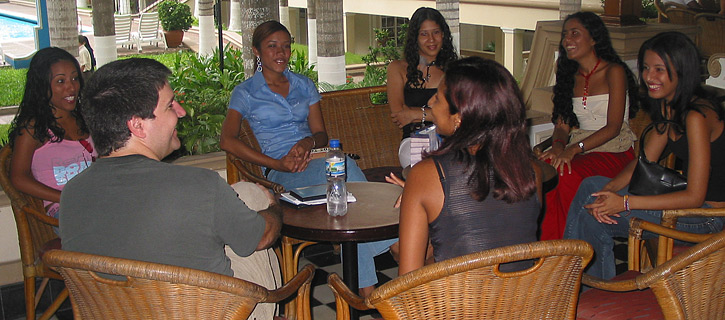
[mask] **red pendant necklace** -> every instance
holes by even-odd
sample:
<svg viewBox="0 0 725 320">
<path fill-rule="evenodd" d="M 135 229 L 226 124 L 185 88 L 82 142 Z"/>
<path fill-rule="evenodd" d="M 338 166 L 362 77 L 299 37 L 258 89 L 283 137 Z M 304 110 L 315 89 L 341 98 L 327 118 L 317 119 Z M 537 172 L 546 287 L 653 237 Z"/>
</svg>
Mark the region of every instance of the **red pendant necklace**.
<svg viewBox="0 0 725 320">
<path fill-rule="evenodd" d="M 589 82 L 590 78 L 596 70 L 600 64 L 601 60 L 602 59 L 598 59 L 597 63 L 595 65 L 589 73 L 585 75 L 585 74 L 580 71 L 579 72 L 580 75 L 584 77 L 585 82 L 584 83 L 584 90 L 582 98 L 582 103 L 585 109 L 586 107 L 587 99 L 589 91 Z"/>
</svg>

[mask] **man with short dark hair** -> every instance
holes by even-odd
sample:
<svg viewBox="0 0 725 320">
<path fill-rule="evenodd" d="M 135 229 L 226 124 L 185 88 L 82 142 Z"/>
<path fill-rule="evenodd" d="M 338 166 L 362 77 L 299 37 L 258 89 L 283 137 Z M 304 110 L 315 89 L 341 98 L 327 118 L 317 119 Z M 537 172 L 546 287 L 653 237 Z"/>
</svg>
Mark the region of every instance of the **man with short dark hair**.
<svg viewBox="0 0 725 320">
<path fill-rule="evenodd" d="M 281 226 L 281 209 L 272 194 L 264 190 L 270 204 L 268 208 L 258 213 L 248 208 L 218 174 L 210 170 L 169 164 L 159 161 L 181 146 L 175 128 L 179 118 L 187 113 L 174 99 L 174 94 L 167 79 L 171 71 L 156 60 L 136 58 L 111 62 L 101 68 L 92 76 L 83 93 L 83 105 L 81 109 L 95 143 L 100 159 L 68 183 L 61 196 L 60 232 L 63 249 L 88 253 L 181 266 L 229 275 L 234 275 L 223 246 L 228 245 L 238 256 L 247 256 L 258 250 L 269 247 L 277 239 Z"/>
</svg>

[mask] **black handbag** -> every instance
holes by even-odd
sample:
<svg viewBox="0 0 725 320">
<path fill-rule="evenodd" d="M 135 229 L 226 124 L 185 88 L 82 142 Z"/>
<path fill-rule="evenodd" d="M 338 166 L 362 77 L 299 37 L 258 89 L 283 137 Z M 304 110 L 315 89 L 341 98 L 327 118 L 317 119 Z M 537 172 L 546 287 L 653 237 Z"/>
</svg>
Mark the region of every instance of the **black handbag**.
<svg viewBox="0 0 725 320">
<path fill-rule="evenodd" d="M 678 172 L 674 170 L 660 165 L 656 162 L 652 162 L 648 160 L 645 154 L 644 143 L 644 139 L 646 135 L 656 124 L 669 123 L 675 124 L 674 122 L 666 121 L 660 122 L 654 122 L 647 126 L 643 131 L 640 138 L 640 154 L 629 185 L 629 193 L 636 195 L 658 195 L 686 189 L 687 185 L 687 178 Z"/>
</svg>

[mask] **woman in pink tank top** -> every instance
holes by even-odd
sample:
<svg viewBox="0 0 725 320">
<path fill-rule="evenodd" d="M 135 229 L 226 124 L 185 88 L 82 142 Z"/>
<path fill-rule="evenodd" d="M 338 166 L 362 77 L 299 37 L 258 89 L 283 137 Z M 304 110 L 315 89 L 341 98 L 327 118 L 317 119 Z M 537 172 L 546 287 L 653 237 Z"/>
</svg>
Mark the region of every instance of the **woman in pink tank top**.
<svg viewBox="0 0 725 320">
<path fill-rule="evenodd" d="M 38 51 L 31 61 L 26 80 L 24 95 L 19 107 L 18 113 L 12 123 L 9 135 L 9 141 L 13 151 L 10 176 L 14 186 L 20 191 L 43 200 L 48 214 L 56 217 L 61 192 L 67 181 L 79 173 L 92 163 L 96 155 L 88 130 L 78 109 L 76 108 L 83 83 L 82 74 L 77 60 L 68 52 L 60 48 L 50 47 Z"/>
</svg>

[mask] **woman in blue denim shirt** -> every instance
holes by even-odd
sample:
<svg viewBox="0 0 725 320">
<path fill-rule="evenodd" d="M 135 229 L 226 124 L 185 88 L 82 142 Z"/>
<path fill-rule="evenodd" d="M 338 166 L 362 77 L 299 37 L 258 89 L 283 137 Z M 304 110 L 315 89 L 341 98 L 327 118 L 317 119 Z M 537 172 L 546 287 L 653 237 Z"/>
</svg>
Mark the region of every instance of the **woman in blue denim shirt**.
<svg viewBox="0 0 725 320">
<path fill-rule="evenodd" d="M 615 263 L 613 253 L 613 237 L 627 237 L 630 218 L 634 217 L 660 224 L 662 210 L 701 207 L 725 207 L 725 129 L 723 108 L 708 97 L 701 87 L 699 56 L 697 48 L 687 36 L 678 32 L 664 32 L 646 41 L 640 49 L 638 57 L 640 88 L 647 88 L 647 96 L 644 101 L 653 120 L 670 120 L 678 125 L 658 125 L 648 136 L 644 147 L 645 153 L 650 161 L 656 161 L 667 147 L 682 161 L 688 184 L 685 190 L 660 195 L 642 196 L 629 194 L 628 187 L 637 161 L 632 161 L 614 180 L 599 176 L 585 179 L 580 186 L 569 210 L 564 238 L 586 240 L 594 247 L 595 257 L 586 273 L 600 278 L 609 279 L 615 276 Z M 697 233 L 712 233 L 722 230 L 723 218 L 685 217 L 678 219 L 676 229 Z"/>
<path fill-rule="evenodd" d="M 278 183 L 288 189 L 326 183 L 325 166 L 325 158 L 310 160 L 310 153 L 312 149 L 326 146 L 328 139 L 319 103 L 321 96 L 310 78 L 288 71 L 288 65 L 291 54 L 291 37 L 289 31 L 277 21 L 269 21 L 258 25 L 253 34 L 253 50 L 257 65 L 256 73 L 249 79 L 240 84 L 234 89 L 229 105 L 229 110 L 223 124 L 220 145 L 222 149 L 242 159 L 262 166 L 268 180 Z M 386 251 L 397 239 L 358 244 L 359 284 L 361 288 L 373 286 L 377 281 L 373 257 Z M 251 148 L 237 138 L 240 132 L 242 119 L 246 119 L 253 131 L 261 147 L 261 153 Z M 347 181 L 368 181 L 353 159 L 347 159 Z"/>
</svg>

